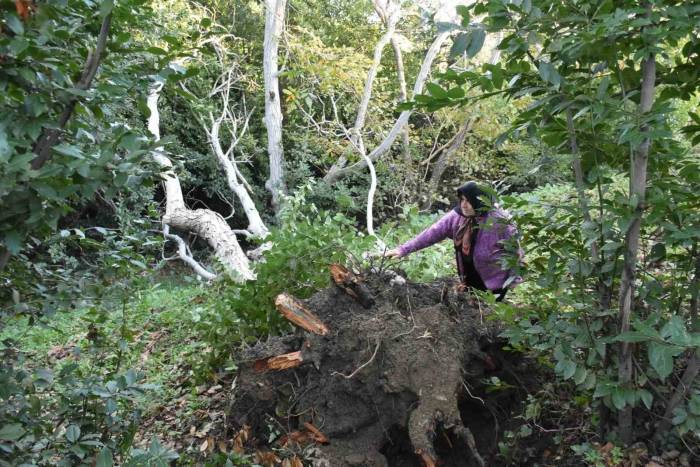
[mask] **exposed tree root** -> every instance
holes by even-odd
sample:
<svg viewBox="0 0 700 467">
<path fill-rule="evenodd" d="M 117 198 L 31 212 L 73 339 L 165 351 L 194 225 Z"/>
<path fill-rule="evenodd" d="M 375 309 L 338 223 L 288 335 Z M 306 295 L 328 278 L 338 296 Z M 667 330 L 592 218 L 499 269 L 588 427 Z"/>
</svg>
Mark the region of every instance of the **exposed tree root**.
<svg viewBox="0 0 700 467">
<path fill-rule="evenodd" d="M 350 271 L 334 268 L 334 280 L 339 287 L 331 287 L 303 302 L 287 296 L 281 301 L 298 312 L 280 311 L 306 330 L 302 334 L 270 339 L 236 356 L 242 362 L 237 392 L 233 395 L 229 417 L 240 426 L 249 424 L 260 440 L 265 436 L 265 421 L 273 417 L 292 432 L 310 424 L 318 429 L 328 441 L 317 450 L 333 466 L 385 466 L 389 465 L 458 466 L 492 466 L 495 450 L 494 430 L 498 423 L 493 414 L 483 410 L 489 396 L 482 391 L 477 399 L 467 388 L 484 388 L 484 378 L 496 375 L 507 378 L 501 367 L 501 360 L 520 357 L 493 355 L 501 351 L 497 337 L 499 330 L 497 324 L 481 322 L 479 312 L 470 308 L 463 296 L 454 293 L 443 283 L 431 285 L 391 284 L 391 276 L 356 277 Z M 498 395 L 503 398 L 500 412 L 508 415 L 519 395 L 516 390 Z M 361 284 L 365 299 L 360 299 L 357 290 Z M 260 369 L 280 371 L 255 372 Z M 327 332 L 319 332 L 321 325 Z"/>
</svg>

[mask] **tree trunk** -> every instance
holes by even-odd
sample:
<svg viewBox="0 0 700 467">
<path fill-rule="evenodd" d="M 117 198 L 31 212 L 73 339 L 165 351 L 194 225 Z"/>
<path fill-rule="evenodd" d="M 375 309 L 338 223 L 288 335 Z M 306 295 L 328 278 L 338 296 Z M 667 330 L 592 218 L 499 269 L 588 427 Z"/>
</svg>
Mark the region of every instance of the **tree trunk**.
<svg viewBox="0 0 700 467">
<path fill-rule="evenodd" d="M 386 46 L 391 40 L 394 34 L 397 16 L 396 15 L 386 20 L 386 24 L 387 30 L 379 40 L 375 46 L 372 65 L 368 71 L 362 95 L 358 109 L 355 122 L 351 132 L 350 137 L 353 148 L 360 152 L 363 157 L 365 153 L 364 145 L 361 133 L 365 123 L 368 108 L 371 97 L 374 80 L 376 77 L 381 60 L 383 51 Z M 341 168 L 345 166 L 347 162 L 346 156 L 342 154 L 330 170 Z M 378 14 L 382 14 L 378 9 Z"/>
<path fill-rule="evenodd" d="M 73 113 L 78 100 L 77 96 L 73 95 L 67 103 L 59 118 L 57 126 L 53 128 L 44 127 L 40 136 L 34 146 L 33 150 L 37 157 L 31 161 L 32 170 L 39 170 L 51 157 L 51 148 L 59 142 L 62 132 Z M 112 14 L 111 12 L 103 18 L 95 49 L 89 51 L 87 59 L 79 81 L 75 86 L 75 90 L 82 91 L 89 89 L 96 74 L 104 52 L 111 24 Z"/>
<path fill-rule="evenodd" d="M 632 221 L 628 229 L 625 242 L 626 246 L 621 282 L 619 302 L 619 313 L 620 333 L 630 330 L 630 322 L 632 309 L 633 287 L 636 275 L 637 258 L 639 246 L 642 217 L 645 206 L 645 199 L 648 155 L 651 142 L 649 135 L 650 129 L 648 124 L 643 124 L 640 131 L 648 135 L 634 152 L 631 170 L 630 185 L 630 203 L 635 202 Z M 651 54 L 642 63 L 642 75 L 641 94 L 639 106 L 639 116 L 644 117 L 651 109 L 654 98 L 656 66 L 655 55 Z M 618 376 L 620 386 L 627 387 L 631 383 L 633 366 L 632 357 L 633 349 L 631 343 L 621 342 L 620 346 Z M 627 406 L 618 413 L 618 425 L 622 441 L 628 445 L 632 440 L 633 434 L 632 406 Z"/>
<path fill-rule="evenodd" d="M 571 108 L 569 107 L 566 112 L 567 125 L 567 129 L 572 157 L 572 164 L 580 209 L 585 223 L 591 223 L 592 220 L 585 190 L 585 184 L 579 149 L 577 139 Z M 610 307 L 611 287 L 606 282 L 601 271 L 604 259 L 597 242 L 593 241 L 590 247 L 590 254 L 596 268 L 598 296 L 598 307 L 600 311 L 605 311 Z M 609 423 L 610 413 L 609 408 L 602 403 L 599 406 L 599 425 L 598 429 L 601 437 L 605 437 Z"/>
<path fill-rule="evenodd" d="M 445 40 L 449 37 L 449 32 L 441 32 L 435 39 L 431 45 L 424 58 L 418 75 L 415 82 L 413 92 L 414 96 L 422 92 L 423 86 L 431 68 L 432 64 Z M 399 117 L 390 131 L 384 139 L 368 156 L 371 161 L 375 161 L 390 149 L 394 141 L 402 129 L 407 123 L 412 111 L 408 110 L 401 113 Z M 367 161 L 363 159 L 351 166 L 346 167 L 335 164 L 329 171 L 324 178 L 327 183 L 332 185 L 342 178 L 350 174 L 357 172 L 367 166 Z"/>
<path fill-rule="evenodd" d="M 215 212 L 207 209 L 201 209 L 191 210 L 186 207 L 179 180 L 168 157 L 158 148 L 153 154 L 154 159 L 163 170 L 162 175 L 164 180 L 166 199 L 166 211 L 163 217 L 163 223 L 177 229 L 195 233 L 207 241 L 214 251 L 216 257 L 230 276 L 235 280 L 241 282 L 254 279 L 255 275 L 250 268 L 248 259 L 238 243 L 235 235 L 222 216 Z M 151 113 L 147 126 L 157 141 L 160 139 L 159 118 L 157 103 L 163 84 L 155 86 L 150 92 L 148 99 L 148 107 Z"/>
<path fill-rule="evenodd" d="M 223 150 L 220 141 L 219 132 L 222 121 L 222 118 L 212 121 L 212 126 L 209 132 L 210 142 L 217 159 L 224 170 L 230 190 L 236 195 L 242 206 L 249 222 L 247 229 L 251 236 L 255 237 L 264 238 L 269 235 L 269 231 L 265 225 L 246 187 L 242 182 L 235 164 Z M 228 99 L 226 98 L 225 106 L 228 106 Z M 234 148 L 230 148 L 228 152 L 232 153 Z"/>
<path fill-rule="evenodd" d="M 395 55 L 397 70 L 397 75 L 399 83 L 400 98 L 400 102 L 406 102 L 408 99 L 407 89 L 402 53 L 400 46 L 395 36 L 391 39 L 391 44 Z M 405 164 L 410 164 L 411 161 L 410 150 L 409 127 L 407 123 L 403 128 L 402 136 L 403 140 L 404 160 Z"/>
<path fill-rule="evenodd" d="M 282 125 L 282 116 L 280 98 L 278 72 L 278 46 L 284 25 L 286 0 L 265 0 L 266 14 L 264 40 L 264 55 L 263 59 L 265 102 L 265 124 L 267 131 L 269 163 L 269 177 L 265 185 L 272 197 L 272 204 L 276 213 L 280 211 L 281 196 L 286 190 L 284 182 L 283 166 Z"/>
<path fill-rule="evenodd" d="M 428 183 L 428 191 L 426 199 L 422 207 L 423 210 L 429 210 L 432 205 L 434 196 L 438 189 L 439 183 L 446 168 L 449 159 L 463 144 L 467 134 L 471 129 L 477 118 L 471 118 L 464 124 L 447 144 L 439 151 L 440 155 L 437 160 L 433 165 L 430 180 Z"/>
</svg>

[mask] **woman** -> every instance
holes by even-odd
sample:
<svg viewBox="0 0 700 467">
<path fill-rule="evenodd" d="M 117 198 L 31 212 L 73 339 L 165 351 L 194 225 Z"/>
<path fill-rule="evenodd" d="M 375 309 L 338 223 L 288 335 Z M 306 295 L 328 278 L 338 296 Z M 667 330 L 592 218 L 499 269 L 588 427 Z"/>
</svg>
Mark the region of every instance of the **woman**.
<svg viewBox="0 0 700 467">
<path fill-rule="evenodd" d="M 515 276 L 508 270 L 504 270 L 501 265 L 505 250 L 504 243 L 518 232 L 512 223 L 507 212 L 497 207 L 490 210 L 482 201 L 489 198 L 476 182 L 469 182 L 457 189 L 459 204 L 442 218 L 413 239 L 394 249 L 387 251 L 384 255 L 393 258 L 399 258 L 432 245 L 448 237 L 454 241 L 456 262 L 460 280 L 460 291 L 469 288 L 480 290 L 489 290 L 498 295 L 497 301 L 503 300 L 509 287 L 512 287 L 523 281 L 521 277 Z M 518 249 L 518 257 L 522 260 L 522 250 Z"/>
</svg>

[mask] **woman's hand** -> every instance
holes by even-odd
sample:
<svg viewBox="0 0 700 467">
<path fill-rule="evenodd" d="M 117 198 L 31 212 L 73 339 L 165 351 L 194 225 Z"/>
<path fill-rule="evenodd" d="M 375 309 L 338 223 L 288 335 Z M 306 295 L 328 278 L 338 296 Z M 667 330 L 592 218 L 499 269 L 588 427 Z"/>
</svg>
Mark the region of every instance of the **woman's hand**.
<svg viewBox="0 0 700 467">
<path fill-rule="evenodd" d="M 382 256 L 392 259 L 400 258 L 401 256 L 400 252 L 398 248 L 396 248 L 385 251 Z"/>
</svg>

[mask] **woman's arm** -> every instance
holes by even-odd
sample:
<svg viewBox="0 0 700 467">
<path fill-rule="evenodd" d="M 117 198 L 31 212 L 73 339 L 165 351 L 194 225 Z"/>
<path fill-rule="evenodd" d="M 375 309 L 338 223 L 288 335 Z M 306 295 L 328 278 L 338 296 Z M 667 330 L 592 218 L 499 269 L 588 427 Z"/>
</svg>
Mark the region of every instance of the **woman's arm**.
<svg viewBox="0 0 700 467">
<path fill-rule="evenodd" d="M 398 253 L 398 257 L 402 257 L 414 252 L 430 246 L 450 236 L 452 224 L 458 220 L 453 217 L 460 216 L 455 212 L 451 210 L 438 221 L 411 240 L 403 244 L 391 252 Z"/>
</svg>

